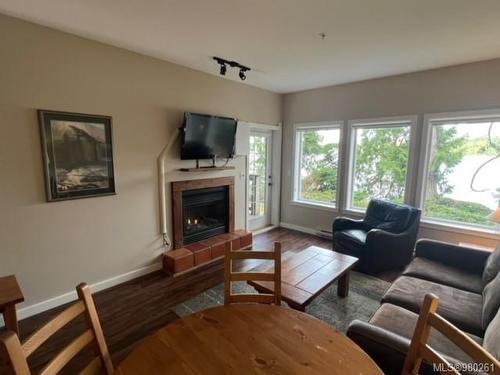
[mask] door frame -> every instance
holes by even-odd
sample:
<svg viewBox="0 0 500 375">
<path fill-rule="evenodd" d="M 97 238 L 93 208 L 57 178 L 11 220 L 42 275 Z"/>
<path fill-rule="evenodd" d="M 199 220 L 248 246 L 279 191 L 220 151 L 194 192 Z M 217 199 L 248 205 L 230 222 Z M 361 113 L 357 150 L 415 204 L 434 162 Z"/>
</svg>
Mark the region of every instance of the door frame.
<svg viewBox="0 0 500 375">
<path fill-rule="evenodd" d="M 247 149 L 249 150 L 249 146 L 250 132 L 253 130 L 257 131 L 259 130 L 272 131 L 272 143 L 271 147 L 272 151 L 271 158 L 271 165 L 272 185 L 270 191 L 270 201 L 272 202 L 271 206 L 270 219 L 271 226 L 276 227 L 280 225 L 281 188 L 281 159 L 282 137 L 282 127 L 281 123 L 276 125 L 240 121 L 238 127 L 241 123 L 244 126 L 248 127 L 248 138 L 246 141 L 248 145 Z M 249 178 L 249 160 L 248 153 L 246 158 L 245 173 L 245 229 L 248 230 L 249 224 L 248 204 L 249 200 L 248 188 Z"/>
</svg>

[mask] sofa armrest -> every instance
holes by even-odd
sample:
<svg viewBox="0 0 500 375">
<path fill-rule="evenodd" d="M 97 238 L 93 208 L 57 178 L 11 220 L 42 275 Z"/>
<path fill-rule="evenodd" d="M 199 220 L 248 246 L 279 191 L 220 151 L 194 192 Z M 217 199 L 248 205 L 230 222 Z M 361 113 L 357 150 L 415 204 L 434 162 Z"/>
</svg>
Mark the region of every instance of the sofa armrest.
<svg viewBox="0 0 500 375">
<path fill-rule="evenodd" d="M 488 257 L 492 253 L 488 251 L 464 247 L 444 242 L 426 239 L 420 239 L 416 245 L 416 256 L 425 258 L 464 270 L 478 274 L 482 274 Z"/>
<path fill-rule="evenodd" d="M 362 219 L 360 220 L 356 220 L 344 217 L 337 217 L 334 221 L 332 226 L 333 232 L 338 231 L 350 229 L 365 229 L 364 223 Z"/>
<path fill-rule="evenodd" d="M 400 374 L 402 370 L 404 363 L 410 344 L 410 340 L 392 332 L 363 321 L 355 320 L 349 326 L 347 332 L 347 336 L 359 346 L 374 360 L 384 373 L 391 374 Z"/>
</svg>

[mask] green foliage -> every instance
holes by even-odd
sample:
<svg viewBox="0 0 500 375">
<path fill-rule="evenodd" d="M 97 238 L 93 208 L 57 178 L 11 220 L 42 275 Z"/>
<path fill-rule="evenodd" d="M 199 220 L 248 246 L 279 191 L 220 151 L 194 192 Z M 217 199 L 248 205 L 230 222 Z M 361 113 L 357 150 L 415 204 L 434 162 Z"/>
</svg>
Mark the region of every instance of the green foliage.
<svg viewBox="0 0 500 375">
<path fill-rule="evenodd" d="M 448 220 L 461 222 L 482 225 L 491 226 L 495 225 L 488 219 L 488 215 L 491 214 L 492 210 L 485 206 L 477 203 L 454 200 L 454 199 L 436 196 L 426 201 L 425 206 L 426 216 L 433 218 L 438 218 Z"/>
</svg>

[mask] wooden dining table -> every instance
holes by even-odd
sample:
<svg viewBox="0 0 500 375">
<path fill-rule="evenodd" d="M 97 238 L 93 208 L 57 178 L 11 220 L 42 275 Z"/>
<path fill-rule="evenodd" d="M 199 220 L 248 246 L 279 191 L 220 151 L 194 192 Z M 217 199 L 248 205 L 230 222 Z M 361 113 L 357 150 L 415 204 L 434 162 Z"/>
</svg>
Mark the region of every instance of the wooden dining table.
<svg viewBox="0 0 500 375">
<path fill-rule="evenodd" d="M 272 305 L 246 304 L 235 304 L 213 308 L 199 312 L 173 322 L 145 339 L 119 366 L 116 371 L 117 375 L 162 374 L 216 375 L 253 374 L 358 374 L 375 375 L 383 373 L 370 357 L 346 336 L 320 320 L 301 312 Z"/>
</svg>

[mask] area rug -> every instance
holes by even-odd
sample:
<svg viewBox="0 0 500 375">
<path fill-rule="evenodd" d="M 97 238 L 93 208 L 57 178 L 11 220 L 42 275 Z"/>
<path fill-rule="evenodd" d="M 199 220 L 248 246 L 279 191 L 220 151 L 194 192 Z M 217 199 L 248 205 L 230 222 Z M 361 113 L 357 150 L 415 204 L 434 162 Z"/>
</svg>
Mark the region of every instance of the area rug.
<svg viewBox="0 0 500 375">
<path fill-rule="evenodd" d="M 368 321 L 379 307 L 382 296 L 390 286 L 389 282 L 367 275 L 356 272 L 351 272 L 349 294 L 347 298 L 339 298 L 337 295 L 337 283 L 333 284 L 312 301 L 312 302 L 306 309 L 306 313 L 314 316 L 324 321 L 342 332 L 346 332 L 348 326 L 352 320 L 357 319 Z M 218 306 L 224 304 L 224 284 L 222 283 L 210 289 L 183 303 L 176 306 L 173 310 L 181 317 L 209 308 Z M 240 293 L 252 293 L 256 290 L 247 284 L 243 283 L 235 283 L 233 287 L 235 292 Z M 282 304 L 287 307 L 286 303 Z"/>
</svg>

